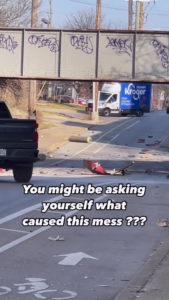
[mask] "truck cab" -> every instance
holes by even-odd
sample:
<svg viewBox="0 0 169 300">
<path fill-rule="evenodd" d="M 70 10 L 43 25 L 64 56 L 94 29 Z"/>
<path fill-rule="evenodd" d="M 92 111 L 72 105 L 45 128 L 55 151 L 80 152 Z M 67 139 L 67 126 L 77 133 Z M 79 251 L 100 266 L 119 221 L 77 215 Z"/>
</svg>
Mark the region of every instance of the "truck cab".
<svg viewBox="0 0 169 300">
<path fill-rule="evenodd" d="M 101 91 L 99 91 L 98 112 L 102 115 L 107 116 L 108 116 L 112 113 L 117 113 L 118 115 L 119 111 L 120 95 L 121 88 L 120 84 L 116 83 L 112 83 L 110 84 L 104 84 Z M 93 100 L 89 100 L 88 102 L 88 106 L 87 110 L 90 111 L 92 111 L 93 107 Z"/>
<path fill-rule="evenodd" d="M 138 83 L 140 84 L 126 83 L 105 83 L 102 88 L 102 89 L 99 93 L 98 106 L 98 110 L 99 114 L 106 116 L 110 116 L 110 114 L 119 114 L 123 116 L 131 115 L 133 114 L 139 117 L 143 116 L 144 112 L 150 113 L 151 88 L 151 84 L 146 84 Z M 90 100 L 88 103 L 87 111 L 93 111 L 93 100 Z"/>
<path fill-rule="evenodd" d="M 109 84 L 104 84 L 102 89 L 99 93 L 99 101 L 98 110 L 101 115 L 108 116 L 112 113 L 117 113 L 118 115 L 119 111 L 120 95 L 121 88 L 120 84 L 116 83 L 112 83 L 111 85 Z"/>
</svg>

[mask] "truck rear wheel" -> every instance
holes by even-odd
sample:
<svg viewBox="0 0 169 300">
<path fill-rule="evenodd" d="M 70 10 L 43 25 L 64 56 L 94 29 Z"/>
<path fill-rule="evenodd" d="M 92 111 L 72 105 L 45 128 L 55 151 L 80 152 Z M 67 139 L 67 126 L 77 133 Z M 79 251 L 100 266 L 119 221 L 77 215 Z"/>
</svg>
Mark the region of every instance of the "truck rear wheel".
<svg viewBox="0 0 169 300">
<path fill-rule="evenodd" d="M 17 183 L 28 183 L 31 179 L 33 171 L 33 164 L 29 166 L 24 167 L 26 166 L 17 166 L 13 168 L 13 174 L 14 178 Z"/>
<path fill-rule="evenodd" d="M 142 117 L 144 113 L 143 112 L 142 110 L 137 110 L 135 114 L 136 114 L 137 117 Z"/>
<path fill-rule="evenodd" d="M 109 108 L 105 108 L 103 114 L 105 117 L 111 116 L 110 115 L 110 109 Z"/>
</svg>

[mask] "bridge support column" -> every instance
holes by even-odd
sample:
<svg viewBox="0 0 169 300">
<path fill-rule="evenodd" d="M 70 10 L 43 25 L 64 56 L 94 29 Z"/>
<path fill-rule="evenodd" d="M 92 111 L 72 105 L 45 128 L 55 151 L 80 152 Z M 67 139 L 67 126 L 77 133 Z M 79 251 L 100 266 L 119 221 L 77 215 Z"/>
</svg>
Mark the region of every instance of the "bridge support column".
<svg viewBox="0 0 169 300">
<path fill-rule="evenodd" d="M 99 122 L 99 116 L 97 112 L 91 112 L 90 119 L 93 120 L 97 125 Z"/>
</svg>

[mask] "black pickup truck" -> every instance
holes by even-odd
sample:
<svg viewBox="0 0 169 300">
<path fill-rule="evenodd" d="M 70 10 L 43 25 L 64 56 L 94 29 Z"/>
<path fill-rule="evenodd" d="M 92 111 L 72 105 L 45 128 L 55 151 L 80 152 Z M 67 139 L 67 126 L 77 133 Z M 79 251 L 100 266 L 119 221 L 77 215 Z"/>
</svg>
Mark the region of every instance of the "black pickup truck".
<svg viewBox="0 0 169 300">
<path fill-rule="evenodd" d="M 13 175 L 16 182 L 21 183 L 25 183 L 29 182 L 32 176 L 33 170 L 33 164 L 38 161 L 45 160 L 45 155 L 40 157 L 38 149 L 38 135 L 37 128 L 38 130 L 38 125 L 35 120 L 23 119 L 16 119 L 12 118 L 11 114 L 5 102 L 0 100 L 0 168 L 7 170 L 13 170 Z"/>
</svg>

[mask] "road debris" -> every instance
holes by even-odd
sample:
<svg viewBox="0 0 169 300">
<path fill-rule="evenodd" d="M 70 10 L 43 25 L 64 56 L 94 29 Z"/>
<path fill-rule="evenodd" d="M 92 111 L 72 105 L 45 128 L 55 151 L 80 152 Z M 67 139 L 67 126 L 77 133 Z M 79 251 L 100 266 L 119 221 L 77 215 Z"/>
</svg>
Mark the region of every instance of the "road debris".
<svg viewBox="0 0 169 300">
<path fill-rule="evenodd" d="M 92 142 L 92 138 L 90 137 L 75 136 L 71 136 L 69 139 L 70 142 L 78 142 L 87 143 L 91 143 Z"/>
<path fill-rule="evenodd" d="M 169 176 L 169 175 L 167 175 L 166 177 L 168 180 Z"/>
<path fill-rule="evenodd" d="M 84 168 L 85 168 L 92 172 L 93 173 L 101 175 L 116 175 L 120 174 L 124 176 L 126 174 L 127 168 L 128 168 L 135 163 L 133 162 L 126 166 L 122 168 L 117 170 L 115 169 L 110 173 L 106 172 L 101 165 L 97 162 L 92 161 L 88 160 L 84 160 L 83 163 Z"/>
<path fill-rule="evenodd" d="M 144 172 L 150 175 L 153 173 L 152 170 L 148 169 Z"/>
<path fill-rule="evenodd" d="M 146 146 L 156 146 L 160 144 L 161 142 L 162 141 L 157 141 L 152 144 L 146 144 Z"/>
<path fill-rule="evenodd" d="M 148 138 L 153 138 L 153 136 L 149 135 Z"/>
<path fill-rule="evenodd" d="M 161 220 L 159 218 L 156 224 L 160 227 L 169 227 L 169 223 L 168 219 Z"/>
<path fill-rule="evenodd" d="M 88 160 L 84 160 L 83 163 L 84 168 L 85 168 L 92 172 L 93 173 L 99 174 L 102 175 L 111 175 L 111 173 L 106 172 L 98 162 L 96 162 Z"/>
<path fill-rule="evenodd" d="M 112 287 L 109 285 L 98 285 L 98 287 Z"/>
<path fill-rule="evenodd" d="M 145 143 L 145 139 L 140 139 L 139 138 L 138 143 Z"/>
<path fill-rule="evenodd" d="M 56 236 L 58 237 L 56 238 L 49 237 L 48 240 L 53 241 L 64 241 L 64 238 L 60 238 L 60 236 Z"/>
<path fill-rule="evenodd" d="M 160 141 L 159 140 L 154 143 L 157 145 L 161 143 L 161 141 Z"/>
</svg>

